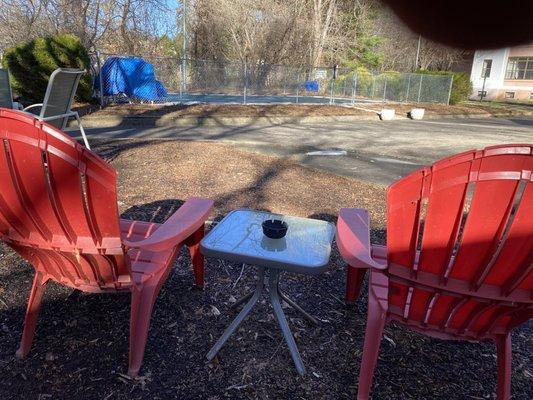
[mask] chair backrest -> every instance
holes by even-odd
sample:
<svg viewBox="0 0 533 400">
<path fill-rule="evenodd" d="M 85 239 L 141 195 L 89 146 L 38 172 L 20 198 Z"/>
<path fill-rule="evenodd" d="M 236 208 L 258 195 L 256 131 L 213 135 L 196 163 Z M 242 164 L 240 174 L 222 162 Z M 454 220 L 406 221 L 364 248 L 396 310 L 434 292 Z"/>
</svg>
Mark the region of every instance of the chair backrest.
<svg viewBox="0 0 533 400">
<path fill-rule="evenodd" d="M 107 163 L 60 131 L 26 113 L 4 109 L 0 109 L 0 213 L 0 238 L 45 274 L 58 282 L 74 287 L 83 287 L 87 290 L 115 289 L 119 275 L 128 275 L 120 234 L 116 194 L 116 172 Z"/>
<path fill-rule="evenodd" d="M 9 73 L 7 69 L 0 69 L 0 107 L 5 108 L 9 108 L 9 109 L 13 108 L 13 101 L 11 88 L 9 78 Z"/>
<path fill-rule="evenodd" d="M 72 105 L 81 76 L 86 72 L 82 70 L 67 68 L 58 68 L 51 74 L 41 109 L 40 118 L 46 118 L 65 114 L 71 111 Z M 68 117 L 50 120 L 47 122 L 58 129 L 64 129 L 68 121 Z"/>
<path fill-rule="evenodd" d="M 390 186 L 387 195 L 387 256 L 391 278 L 389 297 L 392 312 L 406 321 L 423 328 L 439 329 L 451 334 L 479 336 L 494 334 L 498 330 L 510 329 L 533 315 L 533 145 L 501 145 L 464 153 L 439 161 L 432 166 L 415 172 Z"/>
</svg>

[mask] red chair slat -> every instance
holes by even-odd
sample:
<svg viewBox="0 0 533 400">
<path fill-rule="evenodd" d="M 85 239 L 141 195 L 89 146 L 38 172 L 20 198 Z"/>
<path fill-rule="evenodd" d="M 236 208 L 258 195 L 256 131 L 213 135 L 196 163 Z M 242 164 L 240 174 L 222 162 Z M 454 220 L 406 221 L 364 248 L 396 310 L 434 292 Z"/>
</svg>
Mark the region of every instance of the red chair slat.
<svg viewBox="0 0 533 400">
<path fill-rule="evenodd" d="M 476 311 L 476 309 L 479 305 L 479 302 L 475 300 L 468 300 L 467 298 L 464 302 L 454 315 L 452 319 L 449 322 L 448 327 L 454 329 L 461 329 L 465 324 L 465 323 L 469 321 L 468 317 L 469 318 L 472 312 Z"/>
<path fill-rule="evenodd" d="M 389 295 L 389 302 L 390 304 L 399 308 L 404 309 L 406 303 L 408 292 L 408 287 L 403 284 L 395 282 L 390 282 Z"/>
<path fill-rule="evenodd" d="M 513 205 L 524 165 L 530 155 L 499 155 L 486 157 L 482 159 L 471 208 L 469 212 L 458 254 L 452 269 L 450 276 L 462 280 L 472 281 L 491 260 L 496 250 L 508 221 L 509 214 Z"/>
<path fill-rule="evenodd" d="M 58 217 L 65 229 L 73 239 L 76 248 L 83 249 L 91 249 L 97 246 L 87 221 L 83 204 L 83 200 L 80 156 L 80 152 L 75 142 L 68 140 L 53 129 L 44 126 L 43 131 L 47 133 L 47 147 L 46 145 L 49 176 L 52 196 Z"/>
<path fill-rule="evenodd" d="M 121 244 L 118 211 L 116 193 L 116 172 L 100 159 L 87 150 L 84 151 L 86 166 L 85 174 L 87 207 L 88 207 L 88 217 L 90 218 L 92 227 L 98 239 L 100 246 L 110 248 L 120 248 Z"/>
<path fill-rule="evenodd" d="M 0 182 L 2 182 L 2 189 L 0 192 L 0 212 L 3 221 L 9 225 L 9 229 L 16 233 L 22 238 L 29 240 L 31 234 L 34 240 L 45 240 L 27 211 L 18 192 L 17 182 L 13 179 L 17 177 L 16 176 L 12 163 L 9 151 L 9 142 L 4 139 L 0 151 Z"/>
<path fill-rule="evenodd" d="M 387 258 L 390 262 L 405 266 L 413 266 L 415 257 L 419 225 L 420 200 L 422 196 L 422 190 L 425 170 L 421 170 L 414 173 L 404 180 L 397 184 L 393 184 L 388 190 L 387 195 L 387 216 L 388 220 L 387 239 Z"/>
<path fill-rule="evenodd" d="M 445 324 L 447 320 L 455 302 L 457 299 L 457 297 L 447 295 L 443 295 L 438 298 L 433 307 L 430 316 L 428 320 L 428 324 L 435 326 L 441 326 Z"/>
<path fill-rule="evenodd" d="M 56 216 L 54 209 L 50 200 L 50 188 L 48 182 L 47 170 L 43 158 L 43 152 L 39 146 L 39 130 L 34 128 L 29 131 L 35 134 L 32 138 L 29 134 L 26 138 L 32 140 L 18 140 L 15 138 L 9 141 L 9 150 L 13 172 L 17 177 L 12 181 L 18 186 L 17 189 L 21 202 L 37 229 L 51 246 L 58 247 L 67 246 L 72 242 L 67 233 L 62 227 Z"/>
<path fill-rule="evenodd" d="M 443 275 L 450 261 L 463 214 L 463 207 L 469 180 L 472 163 L 468 161 L 441 168 L 431 172 L 431 187 L 428 199 L 428 204 L 422 240 L 421 252 L 418 270 L 430 272 L 439 275 Z"/>
<path fill-rule="evenodd" d="M 410 319 L 423 322 L 426 316 L 427 308 L 426 306 L 432 297 L 433 296 L 433 292 L 427 290 L 419 289 L 415 289 L 411 296 L 410 303 L 410 307 L 408 317 Z"/>
<path fill-rule="evenodd" d="M 504 244 L 495 262 L 487 276 L 484 283 L 492 285 L 505 286 L 515 284 L 522 289 L 533 290 L 532 282 L 526 282 L 527 278 L 528 270 L 531 266 L 533 254 L 533 219 L 533 182 L 531 180 L 525 188 L 508 234 Z"/>
</svg>

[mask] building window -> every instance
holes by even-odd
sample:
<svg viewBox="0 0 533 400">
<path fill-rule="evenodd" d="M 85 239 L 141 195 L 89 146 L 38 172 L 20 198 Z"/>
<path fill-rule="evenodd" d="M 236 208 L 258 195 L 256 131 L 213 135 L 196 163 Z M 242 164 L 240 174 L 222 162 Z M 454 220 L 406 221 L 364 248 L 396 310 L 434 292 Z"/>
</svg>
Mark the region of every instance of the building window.
<svg viewBox="0 0 533 400">
<path fill-rule="evenodd" d="M 533 57 L 511 57 L 508 61 L 506 72 L 505 79 L 516 80 L 533 80 Z"/>
<path fill-rule="evenodd" d="M 492 64 L 492 60 L 490 59 L 485 59 L 483 62 L 482 70 L 481 74 L 481 78 L 489 78 L 490 76 Z"/>
<path fill-rule="evenodd" d="M 508 99 L 514 99 L 515 95 L 515 92 L 505 92 L 505 98 Z"/>
</svg>

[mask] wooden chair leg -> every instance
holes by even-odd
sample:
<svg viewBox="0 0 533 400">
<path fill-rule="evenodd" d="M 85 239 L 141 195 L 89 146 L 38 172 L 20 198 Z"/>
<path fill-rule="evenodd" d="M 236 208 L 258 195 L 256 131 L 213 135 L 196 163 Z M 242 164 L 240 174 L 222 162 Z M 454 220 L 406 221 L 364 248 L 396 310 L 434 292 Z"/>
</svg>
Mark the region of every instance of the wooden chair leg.
<svg viewBox="0 0 533 400">
<path fill-rule="evenodd" d="M 134 286 L 132 289 L 130 326 L 130 335 L 129 364 L 128 375 L 135 378 L 138 374 L 142 363 L 149 330 L 149 326 L 154 304 L 158 294 L 160 286 L 157 282 L 159 279 L 153 278 L 139 287 Z"/>
<path fill-rule="evenodd" d="M 346 294 L 345 301 L 346 304 L 352 304 L 356 301 L 359 296 L 361 289 L 367 270 L 368 269 L 356 268 L 349 265 L 347 267 Z"/>
<path fill-rule="evenodd" d="M 496 343 L 497 354 L 498 372 L 497 395 L 497 400 L 507 400 L 511 398 L 511 372 L 512 368 L 511 364 L 512 357 L 511 334 L 509 333 L 505 335 L 498 336 L 495 341 Z"/>
<path fill-rule="evenodd" d="M 25 357 L 28 353 L 31 347 L 37 323 L 38 317 L 42 302 L 42 298 L 45 291 L 46 285 L 48 280 L 43 277 L 42 273 L 36 271 L 33 282 L 30 294 L 25 317 L 23 332 L 19 348 L 16 352 L 16 355 L 19 359 Z"/>
<path fill-rule="evenodd" d="M 369 302 L 363 352 L 359 376 L 359 384 L 357 400 L 367 400 L 371 389 L 374 371 L 377 362 L 380 345 L 386 318 L 386 314 L 381 307 L 377 299 L 369 294 Z"/>
<path fill-rule="evenodd" d="M 198 287 L 203 288 L 204 284 L 204 258 L 200 250 L 200 242 L 204 236 L 204 226 L 202 225 L 196 232 L 187 239 L 185 243 L 188 247 L 190 254 L 192 262 L 195 278 L 195 283 Z"/>
</svg>

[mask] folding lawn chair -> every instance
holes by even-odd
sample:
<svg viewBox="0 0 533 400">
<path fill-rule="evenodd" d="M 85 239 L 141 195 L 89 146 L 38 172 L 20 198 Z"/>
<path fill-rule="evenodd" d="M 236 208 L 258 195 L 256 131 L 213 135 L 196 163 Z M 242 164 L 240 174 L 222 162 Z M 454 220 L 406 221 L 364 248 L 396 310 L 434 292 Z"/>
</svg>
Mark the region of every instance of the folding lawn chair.
<svg viewBox="0 0 533 400">
<path fill-rule="evenodd" d="M 88 141 L 78 113 L 71 110 L 72 105 L 81 76 L 86 72 L 84 70 L 65 68 L 58 68 L 51 74 L 43 102 L 25 107 L 24 112 L 34 108 L 41 107 L 38 117 L 39 119 L 48 123 L 61 130 L 65 130 L 69 118 L 74 117 L 78 124 L 85 146 L 90 149 Z"/>
</svg>

